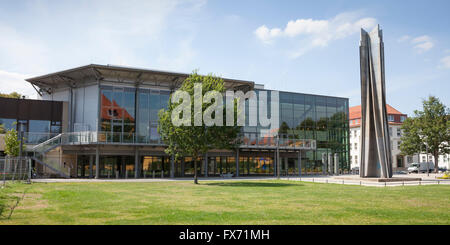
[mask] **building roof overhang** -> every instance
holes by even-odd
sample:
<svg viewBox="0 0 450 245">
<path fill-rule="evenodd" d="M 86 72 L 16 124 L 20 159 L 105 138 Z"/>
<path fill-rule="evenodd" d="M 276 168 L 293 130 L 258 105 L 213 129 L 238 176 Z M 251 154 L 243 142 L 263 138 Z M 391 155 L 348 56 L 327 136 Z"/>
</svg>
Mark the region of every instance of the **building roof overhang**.
<svg viewBox="0 0 450 245">
<path fill-rule="evenodd" d="M 90 65 L 82 66 L 44 75 L 26 79 L 25 80 L 29 82 L 34 86 L 39 88 L 44 91 L 51 92 L 52 89 L 64 87 L 76 87 L 78 83 L 88 79 L 100 81 L 110 78 L 115 78 L 122 81 L 130 81 L 136 83 L 141 83 L 147 81 L 155 81 L 167 83 L 173 89 L 180 87 L 182 83 L 190 74 L 184 73 L 173 72 L 158 70 L 153 70 L 140 68 L 121 66 L 110 65 L 88 64 Z M 242 80 L 223 78 L 224 80 L 226 89 L 238 89 L 247 91 L 254 88 L 254 82 Z"/>
</svg>

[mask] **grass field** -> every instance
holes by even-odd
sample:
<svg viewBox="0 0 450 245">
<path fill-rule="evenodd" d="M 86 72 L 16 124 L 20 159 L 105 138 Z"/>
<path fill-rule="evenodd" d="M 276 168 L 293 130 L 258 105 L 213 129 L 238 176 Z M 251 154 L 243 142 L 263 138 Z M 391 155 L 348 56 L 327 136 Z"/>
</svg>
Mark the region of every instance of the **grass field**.
<svg viewBox="0 0 450 245">
<path fill-rule="evenodd" d="M 22 196 L 25 190 L 24 197 L 10 219 L 0 218 L 0 224 L 450 224 L 450 186 L 436 185 L 423 186 L 391 187 L 386 188 L 269 180 L 258 181 L 205 181 L 195 186 L 191 181 L 136 183 L 53 183 L 16 184 L 0 190 L 2 196 L 9 195 Z"/>
</svg>

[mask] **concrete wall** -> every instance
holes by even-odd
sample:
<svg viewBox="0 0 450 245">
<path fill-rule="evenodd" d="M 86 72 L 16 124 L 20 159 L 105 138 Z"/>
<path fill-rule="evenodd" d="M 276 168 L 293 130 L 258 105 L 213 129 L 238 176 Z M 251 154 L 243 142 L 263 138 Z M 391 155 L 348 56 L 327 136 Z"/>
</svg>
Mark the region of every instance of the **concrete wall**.
<svg viewBox="0 0 450 245">
<path fill-rule="evenodd" d="M 61 147 L 56 147 L 58 148 L 53 149 L 45 154 L 45 156 L 43 160 L 45 163 L 50 165 L 62 171 L 67 174 L 69 174 L 69 169 L 70 171 L 70 175 L 72 176 L 76 176 L 76 155 L 74 154 L 63 154 Z"/>
</svg>

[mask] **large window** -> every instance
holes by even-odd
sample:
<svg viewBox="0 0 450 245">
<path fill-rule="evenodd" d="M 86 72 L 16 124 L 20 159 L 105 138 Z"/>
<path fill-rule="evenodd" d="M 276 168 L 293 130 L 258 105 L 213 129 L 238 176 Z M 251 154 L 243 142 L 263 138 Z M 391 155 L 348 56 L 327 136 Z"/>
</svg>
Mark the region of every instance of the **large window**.
<svg viewBox="0 0 450 245">
<path fill-rule="evenodd" d="M 127 88 L 104 86 L 101 89 L 101 121 L 100 130 L 105 133 L 103 140 L 118 142 L 132 142 L 134 137 L 135 129 L 135 88 Z"/>
<path fill-rule="evenodd" d="M 169 91 L 149 89 L 139 89 L 138 96 L 138 133 L 137 138 L 139 142 L 146 143 L 157 143 L 160 137 L 157 131 L 158 121 L 158 112 L 162 109 L 167 109 L 169 100 L 170 93 Z"/>
<path fill-rule="evenodd" d="M 348 141 L 349 133 L 348 106 L 348 99 L 332 97 L 301 94 L 285 92 L 279 92 L 280 103 L 279 108 L 280 116 L 279 121 L 280 127 L 278 132 L 282 137 L 303 139 L 315 139 L 317 142 L 317 151 L 307 155 L 305 161 L 305 166 L 309 166 L 312 171 L 321 171 L 321 157 L 317 157 L 316 153 L 320 151 L 324 152 L 339 153 L 340 165 L 341 168 L 349 168 L 349 147 L 350 145 Z M 245 126 L 243 130 L 248 136 L 247 142 L 254 142 L 251 137 L 250 133 L 259 132 L 263 129 L 259 125 L 256 127 Z M 248 115 L 247 111 L 252 110 L 258 110 L 258 108 L 250 108 L 246 101 L 246 115 Z M 254 90 L 259 96 L 260 90 Z M 355 130 L 353 137 L 357 137 L 357 133 Z M 270 98 L 270 92 L 267 97 Z M 248 126 L 248 119 L 246 119 L 247 124 Z M 269 103 L 268 108 L 271 108 Z"/>
<path fill-rule="evenodd" d="M 2 125 L 2 129 L 3 128 L 5 132 L 10 130 L 12 129 L 16 129 L 16 124 L 17 120 L 15 119 L 4 118 L 0 118 L 0 125 Z M 0 132 L 0 133 L 4 133 L 4 132 Z"/>
</svg>

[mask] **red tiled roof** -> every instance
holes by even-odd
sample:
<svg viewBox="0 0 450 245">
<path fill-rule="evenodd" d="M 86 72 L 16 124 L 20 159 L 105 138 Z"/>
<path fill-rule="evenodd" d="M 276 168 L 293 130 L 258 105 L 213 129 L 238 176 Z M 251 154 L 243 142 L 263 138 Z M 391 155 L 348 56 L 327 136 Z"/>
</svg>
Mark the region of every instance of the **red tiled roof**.
<svg viewBox="0 0 450 245">
<path fill-rule="evenodd" d="M 350 120 L 353 119 L 361 118 L 361 105 L 357 105 L 359 106 L 354 106 L 349 108 L 349 118 Z M 405 115 L 388 104 L 386 104 L 387 112 L 387 114 L 393 115 L 397 114 L 398 115 Z"/>
</svg>

